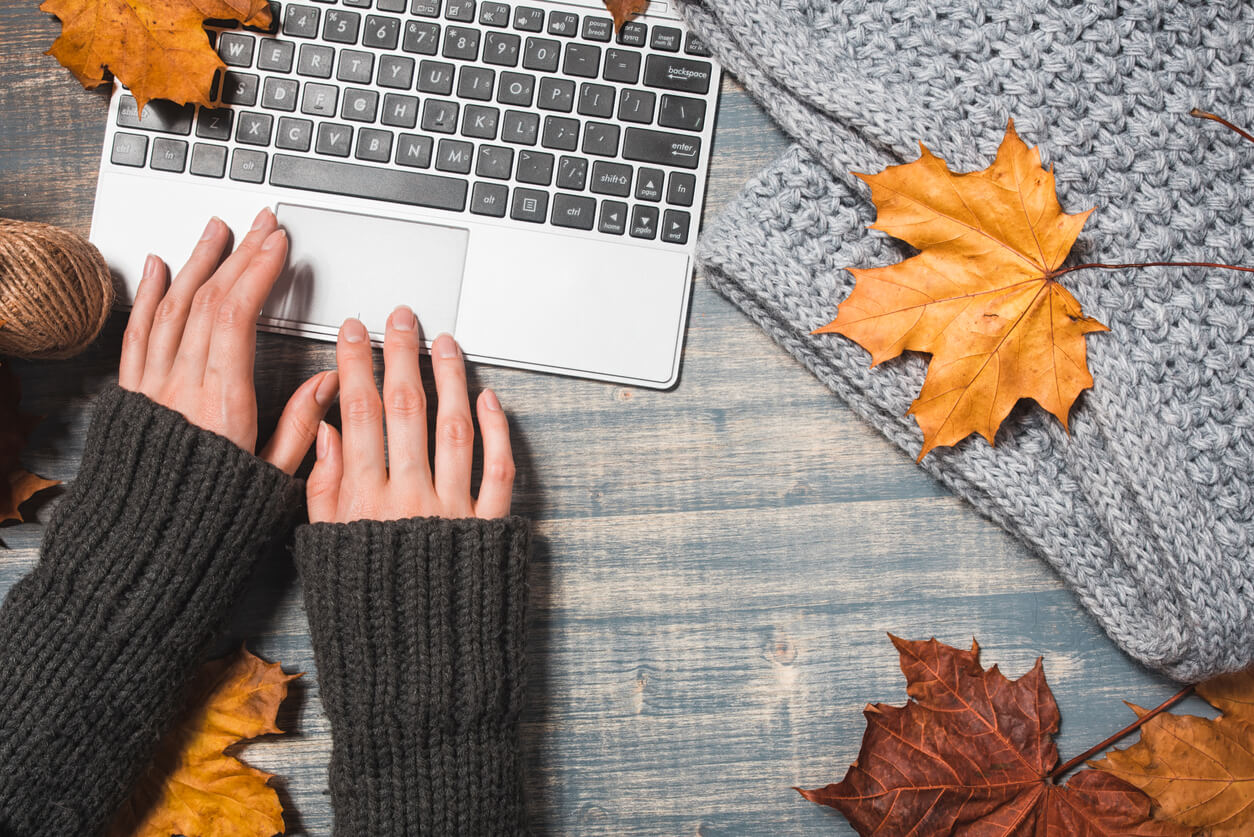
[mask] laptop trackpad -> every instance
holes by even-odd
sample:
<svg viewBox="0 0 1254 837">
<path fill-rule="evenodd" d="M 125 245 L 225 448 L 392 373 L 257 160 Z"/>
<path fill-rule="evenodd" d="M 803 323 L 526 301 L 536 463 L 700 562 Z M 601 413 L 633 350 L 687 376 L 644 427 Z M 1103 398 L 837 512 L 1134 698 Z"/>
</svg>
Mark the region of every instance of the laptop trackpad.
<svg viewBox="0 0 1254 837">
<path fill-rule="evenodd" d="M 370 332 L 382 335 L 388 314 L 398 305 L 407 304 L 416 312 L 426 339 L 442 332 L 453 332 L 456 321 L 469 232 L 460 228 L 279 203 L 276 213 L 279 224 L 287 231 L 290 243 L 287 266 L 264 307 L 261 315 L 289 322 L 336 328 L 348 317 L 359 317 Z"/>
</svg>

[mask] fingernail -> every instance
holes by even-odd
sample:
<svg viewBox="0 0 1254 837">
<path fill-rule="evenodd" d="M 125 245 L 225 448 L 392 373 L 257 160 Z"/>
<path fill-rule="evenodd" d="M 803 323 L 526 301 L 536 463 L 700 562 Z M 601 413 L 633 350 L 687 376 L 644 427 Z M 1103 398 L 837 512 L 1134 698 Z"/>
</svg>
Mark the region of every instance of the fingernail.
<svg viewBox="0 0 1254 837">
<path fill-rule="evenodd" d="M 160 260 L 153 254 L 148 254 L 146 258 L 141 279 L 142 281 L 151 279 L 155 275 Z"/>
<path fill-rule="evenodd" d="M 268 208 L 263 208 L 256 216 L 252 225 L 251 230 L 255 231 L 261 228 L 267 224 L 269 219 L 270 211 Z"/>
<path fill-rule="evenodd" d="M 446 333 L 438 336 L 435 341 L 433 347 L 438 357 L 448 359 L 458 357 L 458 348 L 455 340 Z"/>
<path fill-rule="evenodd" d="M 407 306 L 398 306 L 392 314 L 392 324 L 394 328 L 403 331 L 411 331 L 415 329 L 417 324 L 416 318 L 412 309 Z"/>
<path fill-rule="evenodd" d="M 368 334 L 363 324 L 358 320 L 354 318 L 349 318 L 343 324 L 340 332 L 345 341 L 351 343 L 358 343 L 368 339 Z"/>
<path fill-rule="evenodd" d="M 214 236 L 218 229 L 218 225 L 222 223 L 220 219 L 216 216 L 212 216 L 206 226 L 200 240 L 203 241 L 207 240 Z"/>
<path fill-rule="evenodd" d="M 285 238 L 287 233 L 282 229 L 276 229 L 268 235 L 261 246 L 261 250 L 266 251 L 270 250 L 279 245 Z"/>
<path fill-rule="evenodd" d="M 325 421 L 321 421 L 317 432 L 316 447 L 316 455 L 318 459 L 324 459 L 327 455 L 327 450 L 329 443 L 329 435 L 328 426 Z"/>
<path fill-rule="evenodd" d="M 492 390 L 488 389 L 483 391 L 483 404 L 486 409 L 492 411 L 501 412 L 501 407 L 498 398 Z"/>
<path fill-rule="evenodd" d="M 322 379 L 319 383 L 315 392 L 315 399 L 318 404 L 323 407 L 329 407 L 334 401 L 339 390 L 339 379 L 337 371 L 331 371 L 323 375 Z"/>
</svg>

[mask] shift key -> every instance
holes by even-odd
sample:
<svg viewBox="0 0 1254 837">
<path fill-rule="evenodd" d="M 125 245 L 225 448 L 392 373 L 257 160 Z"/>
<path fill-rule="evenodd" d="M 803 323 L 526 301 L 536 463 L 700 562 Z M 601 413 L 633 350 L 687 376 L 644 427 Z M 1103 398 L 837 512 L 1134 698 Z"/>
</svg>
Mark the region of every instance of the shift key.
<svg viewBox="0 0 1254 837">
<path fill-rule="evenodd" d="M 643 82 L 644 86 L 691 93 L 704 94 L 708 92 L 711 80 L 712 66 L 709 62 L 655 54 L 649 56 L 646 61 Z"/>
<path fill-rule="evenodd" d="M 695 169 L 700 161 L 701 139 L 695 136 L 670 133 L 638 128 L 627 128 L 623 145 L 622 156 L 629 160 Z"/>
</svg>

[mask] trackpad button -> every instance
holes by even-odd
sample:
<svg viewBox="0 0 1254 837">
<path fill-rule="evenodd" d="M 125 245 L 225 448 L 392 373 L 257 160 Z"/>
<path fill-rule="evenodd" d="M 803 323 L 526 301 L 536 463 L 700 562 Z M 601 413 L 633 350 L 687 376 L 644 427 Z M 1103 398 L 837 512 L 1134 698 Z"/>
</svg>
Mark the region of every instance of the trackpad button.
<svg viewBox="0 0 1254 837">
<path fill-rule="evenodd" d="M 469 232 L 460 228 L 279 203 L 275 216 L 289 235 L 288 265 L 263 308 L 262 315 L 294 324 L 309 324 L 336 329 L 350 315 L 362 320 L 370 332 L 382 334 L 389 313 L 400 304 L 410 305 L 419 317 L 425 338 L 444 332 L 452 333 L 456 322 Z"/>
</svg>

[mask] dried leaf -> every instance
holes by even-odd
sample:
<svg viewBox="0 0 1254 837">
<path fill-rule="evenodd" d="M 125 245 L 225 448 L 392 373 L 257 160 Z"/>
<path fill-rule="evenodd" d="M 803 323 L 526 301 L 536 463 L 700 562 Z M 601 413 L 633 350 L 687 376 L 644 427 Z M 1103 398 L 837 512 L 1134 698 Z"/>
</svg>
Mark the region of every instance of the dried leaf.
<svg viewBox="0 0 1254 837">
<path fill-rule="evenodd" d="M 19 457 L 28 440 L 30 433 L 41 418 L 21 413 L 18 408 L 21 396 L 19 380 L 7 365 L 0 364 L 0 524 L 25 520 L 19 507 L 38 492 L 59 484 L 57 480 L 48 480 L 31 473 L 20 466 Z"/>
<path fill-rule="evenodd" d="M 648 0 L 603 0 L 605 7 L 612 14 L 614 26 L 616 32 L 621 29 L 623 25 L 637 15 L 642 14 L 647 10 Z"/>
<path fill-rule="evenodd" d="M 284 831 L 282 808 L 275 790 L 266 784 L 271 775 L 246 765 L 223 751 L 240 741 L 282 731 L 275 725 L 275 716 L 288 691 L 288 683 L 300 675 L 284 675 L 279 663 L 267 663 L 243 649 L 234 655 L 205 664 L 191 683 L 187 708 L 162 741 L 152 763 L 110 827 L 110 837 L 168 837 L 174 833 L 204 837 L 271 837 Z"/>
<path fill-rule="evenodd" d="M 919 254 L 891 266 L 850 270 L 857 280 L 852 294 L 839 305 L 837 318 L 814 333 L 842 333 L 869 351 L 873 366 L 911 349 L 933 355 L 921 392 L 910 408 L 925 436 L 920 459 L 935 447 L 951 445 L 976 432 L 992 443 L 998 427 L 1021 398 L 1032 398 L 1066 425 L 1072 403 L 1093 381 L 1087 368 L 1085 334 L 1108 329 L 1082 313 L 1080 303 L 1054 279 L 1091 211 L 1073 215 L 1063 212 L 1057 200 L 1053 172 L 1042 168 L 1038 151 L 1019 139 L 1010 122 L 994 163 L 983 171 L 957 175 L 923 146 L 920 159 L 873 175 L 857 175 L 868 183 L 879 214 L 873 227 L 919 248 Z"/>
<path fill-rule="evenodd" d="M 859 756 L 840 783 L 800 793 L 809 800 L 841 810 L 860 835 L 1019 835 L 1037 837 L 1098 837 L 1102 835 L 1183 835 L 1189 832 L 1171 824 L 1151 821 L 1149 800 L 1129 784 L 1092 770 L 1081 771 L 1065 786 L 1055 785 L 1048 777 L 1059 761 L 1054 739 L 1061 717 L 1044 677 L 1041 661 L 1017 681 L 1008 680 L 994 667 L 986 671 L 979 662 L 977 644 L 965 652 L 934 640 L 922 642 L 891 638 L 899 653 L 910 699 L 904 707 L 877 704 L 866 707 L 867 726 Z"/>
<path fill-rule="evenodd" d="M 230 19 L 265 28 L 272 20 L 267 0 L 44 0 L 39 9 L 60 18 L 63 30 L 48 52 L 69 69 L 87 89 L 103 84 L 106 67 L 133 93 L 141 110 L 149 99 L 165 99 L 181 104 L 192 102 L 209 106 L 213 74 L 226 67 L 210 45 L 203 24 L 208 19 Z"/>
</svg>

